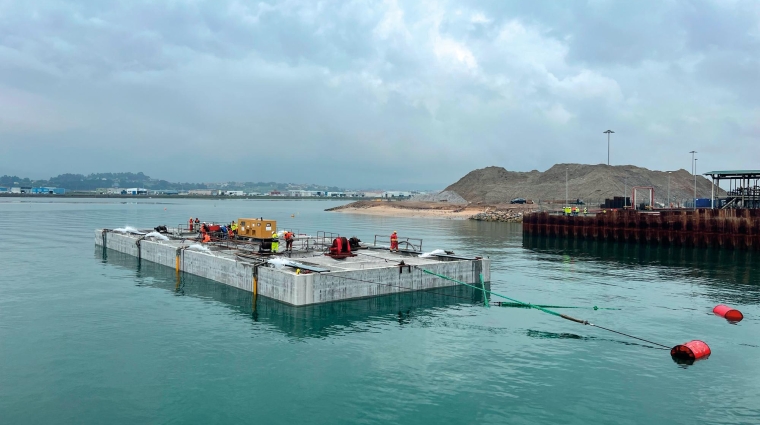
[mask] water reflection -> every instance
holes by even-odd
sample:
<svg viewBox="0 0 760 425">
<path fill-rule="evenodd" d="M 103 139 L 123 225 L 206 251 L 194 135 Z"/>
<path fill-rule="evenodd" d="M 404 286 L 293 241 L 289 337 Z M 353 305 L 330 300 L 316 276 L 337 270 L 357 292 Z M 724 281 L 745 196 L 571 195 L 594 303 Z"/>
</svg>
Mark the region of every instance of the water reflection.
<svg viewBox="0 0 760 425">
<path fill-rule="evenodd" d="M 178 274 L 171 268 L 147 261 L 140 261 L 135 257 L 112 250 L 95 249 L 95 256 L 105 263 L 135 271 L 136 284 L 169 290 L 178 296 L 187 296 L 219 302 L 242 316 L 246 316 L 254 322 L 271 326 L 278 331 L 293 337 L 324 337 L 340 333 L 365 332 L 371 330 L 372 324 L 396 322 L 400 325 L 408 324 L 413 317 L 431 315 L 436 309 L 459 304 L 483 305 L 483 291 L 460 286 L 441 288 L 429 291 L 422 291 L 300 307 L 295 307 L 261 296 L 254 299 L 253 294 L 197 276 L 185 273 Z"/>
<path fill-rule="evenodd" d="M 760 268 L 752 266 L 760 261 L 760 253 L 752 251 L 726 250 L 706 248 L 692 248 L 669 246 L 642 245 L 532 236 L 525 235 L 523 242 L 524 248 L 538 254 L 552 254 L 541 256 L 541 260 L 551 262 L 568 261 L 568 259 L 614 263 L 616 267 L 626 267 L 635 270 L 645 265 L 648 270 L 655 270 L 660 280 L 679 280 L 704 285 L 708 295 L 720 302 L 732 302 L 744 304 L 760 304 Z"/>
</svg>

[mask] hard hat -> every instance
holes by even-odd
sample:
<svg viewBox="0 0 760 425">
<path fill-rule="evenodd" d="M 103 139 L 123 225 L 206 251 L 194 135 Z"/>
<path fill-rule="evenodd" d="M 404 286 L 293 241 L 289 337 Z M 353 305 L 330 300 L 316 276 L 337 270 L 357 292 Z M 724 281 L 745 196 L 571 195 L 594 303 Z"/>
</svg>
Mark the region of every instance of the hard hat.
<svg viewBox="0 0 760 425">
<path fill-rule="evenodd" d="M 398 233 L 396 232 L 398 231 L 393 231 L 394 234 Z"/>
</svg>

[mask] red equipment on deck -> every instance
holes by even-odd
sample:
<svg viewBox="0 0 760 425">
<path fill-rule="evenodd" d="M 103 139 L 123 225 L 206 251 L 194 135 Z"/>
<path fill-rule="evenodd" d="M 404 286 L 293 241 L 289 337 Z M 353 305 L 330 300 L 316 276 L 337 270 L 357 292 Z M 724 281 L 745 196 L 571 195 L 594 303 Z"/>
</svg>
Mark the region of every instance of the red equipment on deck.
<svg viewBox="0 0 760 425">
<path fill-rule="evenodd" d="M 336 259 L 343 259 L 349 257 L 355 257 L 356 255 L 351 252 L 351 248 L 348 240 L 344 237 L 339 237 L 334 239 L 332 245 L 329 250 L 329 253 L 324 254 L 330 257 Z"/>
</svg>

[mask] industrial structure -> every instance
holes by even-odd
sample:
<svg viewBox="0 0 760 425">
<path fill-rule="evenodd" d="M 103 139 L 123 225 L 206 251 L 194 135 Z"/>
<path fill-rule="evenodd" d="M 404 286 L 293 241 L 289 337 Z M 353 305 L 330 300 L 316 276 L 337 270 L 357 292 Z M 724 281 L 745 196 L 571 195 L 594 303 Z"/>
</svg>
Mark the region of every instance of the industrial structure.
<svg viewBox="0 0 760 425">
<path fill-rule="evenodd" d="M 760 179 L 760 170 L 728 170 L 724 171 L 711 171 L 703 174 L 712 178 L 713 186 L 713 190 L 711 194 L 710 204 L 710 208 L 731 209 L 756 209 L 760 208 L 760 188 L 757 183 Z M 716 188 L 720 186 L 721 181 L 727 181 L 729 186 L 726 190 L 726 197 L 716 197 Z"/>
</svg>

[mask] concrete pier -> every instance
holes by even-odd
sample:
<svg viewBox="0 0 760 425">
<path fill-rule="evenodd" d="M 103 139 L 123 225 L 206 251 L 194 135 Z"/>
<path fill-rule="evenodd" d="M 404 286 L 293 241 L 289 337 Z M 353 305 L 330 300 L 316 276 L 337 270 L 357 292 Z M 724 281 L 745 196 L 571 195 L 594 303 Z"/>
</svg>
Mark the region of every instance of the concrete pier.
<svg viewBox="0 0 760 425">
<path fill-rule="evenodd" d="M 239 251 L 211 244 L 202 248 L 194 241 L 179 239 L 164 240 L 147 237 L 142 232 L 132 233 L 100 229 L 95 231 L 95 244 L 105 249 L 109 249 L 172 268 L 178 273 L 189 273 L 282 302 L 294 306 L 301 306 L 430 289 L 458 285 L 453 282 L 424 273 L 423 269 L 471 284 L 479 285 L 481 273 L 485 282 L 490 282 L 490 260 L 485 258 L 469 259 L 447 256 L 420 257 L 415 253 L 391 253 L 385 250 L 359 250 L 356 257 L 336 260 L 314 251 L 294 253 L 292 260 L 315 271 L 303 270 L 299 275 L 293 267 L 278 268 L 266 262 L 267 258 L 244 256 Z"/>
</svg>

